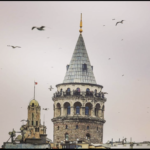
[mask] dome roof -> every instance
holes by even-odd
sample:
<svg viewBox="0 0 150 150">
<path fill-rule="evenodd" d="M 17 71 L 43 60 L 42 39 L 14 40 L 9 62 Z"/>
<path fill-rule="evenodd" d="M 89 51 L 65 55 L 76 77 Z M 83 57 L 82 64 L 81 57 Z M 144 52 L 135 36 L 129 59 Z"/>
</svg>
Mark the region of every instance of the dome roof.
<svg viewBox="0 0 150 150">
<path fill-rule="evenodd" d="M 39 106 L 39 105 L 38 101 L 37 101 L 33 99 L 33 100 L 30 101 L 29 105 L 32 105 L 34 102 L 34 106 Z"/>
</svg>

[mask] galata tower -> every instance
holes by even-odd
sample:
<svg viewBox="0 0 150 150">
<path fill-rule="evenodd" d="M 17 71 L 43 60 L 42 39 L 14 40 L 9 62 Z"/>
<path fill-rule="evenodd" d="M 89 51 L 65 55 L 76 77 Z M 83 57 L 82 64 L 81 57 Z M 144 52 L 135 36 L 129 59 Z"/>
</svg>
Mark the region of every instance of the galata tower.
<svg viewBox="0 0 150 150">
<path fill-rule="evenodd" d="M 104 112 L 105 108 L 104 104 L 106 101 L 106 99 L 103 95 L 108 93 L 102 91 L 103 86 L 96 83 L 93 71 L 93 66 L 91 66 L 90 60 L 87 52 L 82 34 L 82 13 L 81 15 L 80 28 L 79 32 L 80 32 L 71 60 L 69 65 L 66 66 L 66 74 L 63 83 L 56 85 L 57 89 L 57 92 L 55 92 L 53 97 L 54 105 L 53 109 L 54 111 L 54 116 L 52 120 L 54 129 L 53 130 L 53 139 L 54 143 L 73 142 L 83 142 L 91 144 L 92 143 L 94 144 L 103 143 L 103 126 L 105 122 L 104 117 Z"/>
</svg>

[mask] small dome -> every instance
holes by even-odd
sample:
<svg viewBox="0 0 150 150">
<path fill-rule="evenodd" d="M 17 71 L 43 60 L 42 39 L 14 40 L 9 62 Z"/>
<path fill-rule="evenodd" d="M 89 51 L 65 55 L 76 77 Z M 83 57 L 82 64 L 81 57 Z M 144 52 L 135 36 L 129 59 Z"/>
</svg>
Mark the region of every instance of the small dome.
<svg viewBox="0 0 150 150">
<path fill-rule="evenodd" d="M 30 101 L 29 105 L 33 106 L 31 105 L 34 104 L 34 106 L 39 106 L 39 105 L 38 101 L 37 101 L 33 99 L 33 100 Z"/>
</svg>

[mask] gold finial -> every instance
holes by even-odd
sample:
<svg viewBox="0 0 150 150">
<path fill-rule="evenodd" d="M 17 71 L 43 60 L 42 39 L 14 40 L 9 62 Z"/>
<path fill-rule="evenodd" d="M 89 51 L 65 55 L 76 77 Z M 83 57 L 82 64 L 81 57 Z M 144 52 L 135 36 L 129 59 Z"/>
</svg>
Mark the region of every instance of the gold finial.
<svg viewBox="0 0 150 150">
<path fill-rule="evenodd" d="M 83 32 L 82 27 L 82 14 L 81 12 L 81 17 L 80 24 L 80 28 L 79 32 L 82 33 Z"/>
</svg>

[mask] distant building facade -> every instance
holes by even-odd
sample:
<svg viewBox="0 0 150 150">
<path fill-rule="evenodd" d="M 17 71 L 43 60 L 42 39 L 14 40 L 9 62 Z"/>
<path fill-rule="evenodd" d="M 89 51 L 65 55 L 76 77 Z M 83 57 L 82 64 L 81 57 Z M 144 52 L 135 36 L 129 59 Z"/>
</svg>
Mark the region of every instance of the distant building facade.
<svg viewBox="0 0 150 150">
<path fill-rule="evenodd" d="M 56 85 L 57 89 L 57 92 L 55 92 L 53 97 L 54 105 L 54 116 L 52 120 L 54 126 L 53 133 L 54 131 L 53 138 L 53 143 L 62 143 L 72 141 L 83 141 L 87 143 L 103 143 L 103 128 L 105 121 L 104 117 L 105 105 L 106 99 L 102 90 L 103 86 L 97 84 L 94 76 L 93 69 L 91 65 L 82 35 L 82 29 L 79 29 L 80 33 L 73 55 L 70 64 L 65 68 L 67 69 L 65 77 L 63 83 Z M 82 28 L 82 19 L 79 26 Z"/>
</svg>

